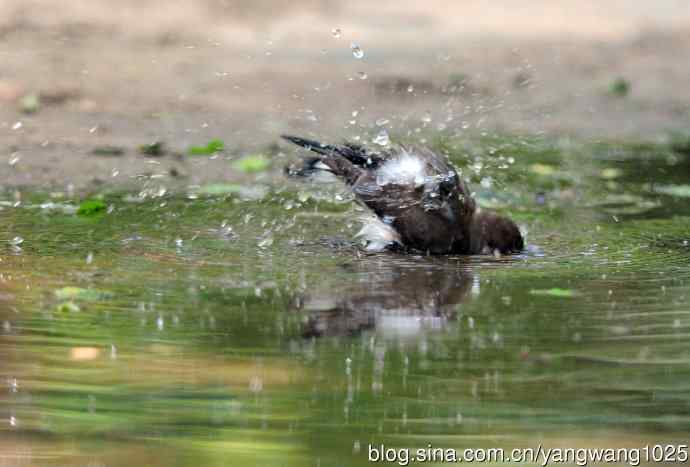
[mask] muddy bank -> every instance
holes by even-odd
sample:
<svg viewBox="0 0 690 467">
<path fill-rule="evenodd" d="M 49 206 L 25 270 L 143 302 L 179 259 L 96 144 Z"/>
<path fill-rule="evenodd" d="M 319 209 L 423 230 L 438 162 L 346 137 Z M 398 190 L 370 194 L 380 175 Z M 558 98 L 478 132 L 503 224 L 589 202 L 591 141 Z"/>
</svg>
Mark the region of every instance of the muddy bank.
<svg viewBox="0 0 690 467">
<path fill-rule="evenodd" d="M 528 12 L 506 0 L 490 9 L 474 1 L 460 7 L 437 1 L 422 9 L 414 2 L 381 5 L 374 14 L 360 1 L 345 6 L 320 2 L 303 2 L 294 7 L 260 3 L 251 7 L 211 0 L 169 7 L 155 0 L 142 6 L 126 3 L 117 11 L 105 15 L 103 3 L 67 2 L 58 9 L 49 2 L 4 2 L 0 28 L 3 69 L 0 75 L 0 186 L 81 187 L 126 183 L 143 176 L 158 175 L 192 184 L 242 177 L 218 160 L 179 158 L 190 146 L 220 137 L 226 142 L 228 159 L 268 149 L 282 132 L 305 133 L 329 138 L 358 137 L 367 142 L 379 131 L 377 120 L 395 137 L 447 133 L 460 136 L 494 132 L 599 139 L 664 139 L 670 132 L 690 129 L 690 90 L 687 86 L 688 64 L 680 58 L 690 54 L 690 15 L 675 2 L 668 0 L 651 7 L 641 2 L 614 2 L 603 8 L 592 2 L 566 2 L 558 7 L 531 5 Z M 153 160 L 137 153 L 138 145 L 164 140 L 172 155 Z M 122 147 L 124 155 L 109 157 L 93 156 L 93 150 L 105 146 Z M 350 43 L 361 45 L 365 57 L 354 58 Z"/>
</svg>

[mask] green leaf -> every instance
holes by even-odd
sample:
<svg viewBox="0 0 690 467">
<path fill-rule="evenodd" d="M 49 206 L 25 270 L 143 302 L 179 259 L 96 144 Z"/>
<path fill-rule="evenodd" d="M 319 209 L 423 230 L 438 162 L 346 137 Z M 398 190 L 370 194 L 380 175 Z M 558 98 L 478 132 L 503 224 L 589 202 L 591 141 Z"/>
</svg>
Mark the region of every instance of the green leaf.
<svg viewBox="0 0 690 467">
<path fill-rule="evenodd" d="M 164 155 L 165 151 L 164 143 L 160 141 L 155 141 L 155 142 L 139 146 L 139 150 L 141 154 L 149 156 L 156 157 Z"/>
<path fill-rule="evenodd" d="M 91 154 L 99 156 L 121 156 L 125 154 L 124 148 L 117 146 L 99 146 L 94 148 L 91 152 Z"/>
<path fill-rule="evenodd" d="M 671 196 L 679 197 L 690 198 L 690 185 L 663 185 L 661 186 L 656 186 L 655 189 L 656 192 L 664 194 Z"/>
<path fill-rule="evenodd" d="M 535 295 L 545 296 L 549 296 L 561 298 L 568 298 L 573 297 L 576 295 L 574 291 L 570 289 L 554 288 L 549 289 L 534 289 L 530 290 L 530 294 Z"/>
<path fill-rule="evenodd" d="M 80 307 L 75 303 L 71 301 L 67 301 L 67 302 L 60 303 L 56 308 L 56 312 L 66 313 L 80 312 Z"/>
<path fill-rule="evenodd" d="M 608 179 L 614 179 L 620 177 L 623 173 L 622 169 L 617 168 L 613 168 L 609 167 L 610 168 L 606 168 L 602 169 L 600 174 L 601 178 Z"/>
<path fill-rule="evenodd" d="M 261 172 L 266 170 L 271 166 L 271 160 L 260 154 L 254 155 L 249 155 L 237 160 L 233 162 L 232 166 L 237 170 L 247 173 L 254 173 Z"/>
<path fill-rule="evenodd" d="M 64 301 L 76 300 L 89 301 L 97 301 L 111 296 L 111 293 L 95 289 L 88 289 L 72 286 L 68 286 L 57 290 L 54 292 L 57 299 Z"/>
<path fill-rule="evenodd" d="M 610 84 L 609 91 L 610 94 L 616 97 L 625 97 L 629 94 L 631 86 L 629 81 L 621 77 L 619 77 Z"/>
<path fill-rule="evenodd" d="M 219 183 L 217 184 L 210 184 L 202 186 L 198 189 L 197 193 L 201 194 L 210 195 L 219 195 L 239 193 L 242 189 L 242 186 L 237 184 L 229 184 Z"/>
<path fill-rule="evenodd" d="M 189 148 L 188 153 L 191 155 L 211 155 L 215 153 L 223 151 L 225 148 L 224 142 L 219 139 L 213 139 L 208 142 L 205 146 L 193 146 Z"/>
<path fill-rule="evenodd" d="M 539 163 L 536 163 L 529 166 L 530 171 L 536 174 L 544 176 L 549 176 L 555 173 L 557 169 L 553 166 Z"/>
<path fill-rule="evenodd" d="M 106 205 L 103 201 L 99 200 L 86 200 L 80 204 L 77 210 L 77 214 L 83 216 L 93 216 L 100 213 L 104 212 L 106 209 Z"/>
<path fill-rule="evenodd" d="M 28 94 L 23 97 L 20 102 L 20 108 L 23 113 L 29 114 L 36 113 L 40 108 L 40 99 L 38 94 L 32 93 L 33 94 Z"/>
</svg>

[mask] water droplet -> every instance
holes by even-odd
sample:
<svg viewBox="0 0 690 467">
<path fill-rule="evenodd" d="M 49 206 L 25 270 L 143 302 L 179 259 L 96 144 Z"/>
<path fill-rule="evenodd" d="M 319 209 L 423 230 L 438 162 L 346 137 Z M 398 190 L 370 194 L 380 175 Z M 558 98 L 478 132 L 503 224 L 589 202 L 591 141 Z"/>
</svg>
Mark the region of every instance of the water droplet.
<svg viewBox="0 0 690 467">
<path fill-rule="evenodd" d="M 10 239 L 10 245 L 14 246 L 18 246 L 21 245 L 24 241 L 24 239 L 23 238 L 19 236 L 15 236 L 11 241 Z"/>
<path fill-rule="evenodd" d="M 359 113 L 357 110 L 353 110 L 351 114 L 352 116 L 353 117 L 357 117 Z"/>
<path fill-rule="evenodd" d="M 409 93 L 413 93 L 414 91 L 414 86 L 411 84 L 410 84 L 407 89 L 408 94 Z"/>
<path fill-rule="evenodd" d="M 15 416 L 10 416 L 9 421 L 10 426 L 15 427 L 17 426 L 17 421 Z"/>
<path fill-rule="evenodd" d="M 381 129 L 374 139 L 371 141 L 374 143 L 383 146 L 388 146 L 390 143 L 390 138 L 387 131 L 385 129 Z"/>
<path fill-rule="evenodd" d="M 341 38 L 342 34 L 342 32 L 340 28 L 333 28 L 331 31 L 332 36 L 337 39 Z"/>
<path fill-rule="evenodd" d="M 428 111 L 421 117 L 422 122 L 426 123 L 430 123 L 432 121 L 432 117 L 430 112 Z"/>
<path fill-rule="evenodd" d="M 383 126 L 389 123 L 389 120 L 385 118 L 381 118 L 377 119 L 376 122 L 375 122 L 377 126 Z"/>
<path fill-rule="evenodd" d="M 92 252 L 89 252 L 86 258 L 86 264 L 88 265 L 92 264 L 94 256 Z"/>
<path fill-rule="evenodd" d="M 358 74 L 359 79 L 364 80 L 366 80 L 368 78 L 368 74 L 365 72 L 360 71 Z"/>
<path fill-rule="evenodd" d="M 164 319 L 162 316 L 158 316 L 156 323 L 157 328 L 159 331 L 163 331 L 164 329 Z"/>
<path fill-rule="evenodd" d="M 364 52 L 361 47 L 357 44 L 355 43 L 351 43 L 351 50 L 354 58 L 359 59 L 365 58 L 364 57 Z"/>
<path fill-rule="evenodd" d="M 23 125 L 24 124 L 20 121 L 17 121 L 12 127 L 13 130 L 17 130 L 21 128 Z"/>
</svg>

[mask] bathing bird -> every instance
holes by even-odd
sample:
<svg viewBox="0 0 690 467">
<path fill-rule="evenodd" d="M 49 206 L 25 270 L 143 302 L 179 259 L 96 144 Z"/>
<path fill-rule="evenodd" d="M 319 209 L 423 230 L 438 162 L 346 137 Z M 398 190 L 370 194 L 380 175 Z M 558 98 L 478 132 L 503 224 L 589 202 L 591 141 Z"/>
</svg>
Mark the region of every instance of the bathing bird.
<svg viewBox="0 0 690 467">
<path fill-rule="evenodd" d="M 408 145 L 393 145 L 379 151 L 372 151 L 359 144 L 348 142 L 339 145 L 327 144 L 296 136 L 282 135 L 283 139 L 318 154 L 305 162 L 311 168 L 320 163 L 349 186 L 358 201 L 370 209 L 373 214 L 363 221 L 364 225 L 357 235 L 365 240 L 367 251 L 392 249 L 438 255 L 447 254 L 480 254 L 484 253 L 507 254 L 518 252 L 524 248 L 523 238 L 517 225 L 509 218 L 480 209 L 473 198 L 466 182 L 462 180 L 448 159 L 425 147 Z"/>
</svg>

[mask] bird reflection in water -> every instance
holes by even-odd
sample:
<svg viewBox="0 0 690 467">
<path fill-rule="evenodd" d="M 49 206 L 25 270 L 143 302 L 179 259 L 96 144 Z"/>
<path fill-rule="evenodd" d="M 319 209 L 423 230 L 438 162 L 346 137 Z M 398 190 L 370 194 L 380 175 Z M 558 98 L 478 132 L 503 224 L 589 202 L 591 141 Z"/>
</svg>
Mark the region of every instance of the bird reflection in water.
<svg viewBox="0 0 690 467">
<path fill-rule="evenodd" d="M 360 279 L 337 291 L 332 288 L 312 289 L 294 300 L 294 309 L 305 314 L 305 323 L 303 329 L 303 337 L 342 336 L 354 336 L 370 329 L 385 336 L 404 337 L 413 337 L 426 330 L 441 329 L 456 318 L 459 304 L 467 299 L 473 289 L 474 277 L 466 263 L 441 260 L 422 259 L 393 262 L 389 258 L 385 264 L 366 261 L 353 265 L 342 266 L 353 270 Z"/>
</svg>

